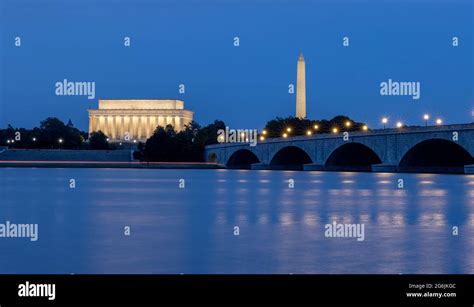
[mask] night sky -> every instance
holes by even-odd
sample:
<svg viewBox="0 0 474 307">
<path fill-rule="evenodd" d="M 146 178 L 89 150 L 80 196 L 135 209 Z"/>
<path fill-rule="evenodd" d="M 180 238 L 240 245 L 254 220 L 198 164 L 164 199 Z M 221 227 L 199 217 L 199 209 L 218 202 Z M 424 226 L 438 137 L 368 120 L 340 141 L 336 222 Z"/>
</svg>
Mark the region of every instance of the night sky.
<svg viewBox="0 0 474 307">
<path fill-rule="evenodd" d="M 343 114 L 378 128 L 381 116 L 389 116 L 391 125 L 398 119 L 408 124 L 423 124 L 422 115 L 426 111 L 433 117 L 441 116 L 446 123 L 474 122 L 474 54 L 473 49 L 474 9 L 473 0 L 338 0 L 312 1 L 244 0 L 236 1 L 66 0 L 0 0 L 0 126 L 33 127 L 46 117 L 54 116 L 66 121 L 70 118 L 78 128 L 86 130 L 88 125 L 87 108 L 97 108 L 97 100 L 103 98 L 171 98 L 184 100 L 186 108 L 195 112 L 195 120 L 203 125 L 220 118 L 233 128 L 262 128 L 268 119 L 295 114 L 295 96 L 288 93 L 288 84 L 296 82 L 296 65 L 299 52 L 303 52 L 306 61 L 307 113 L 309 118 L 320 119 Z M 421 99 L 415 100 L 408 96 L 380 96 L 380 82 L 389 80 L 421 82 Z M 64 80 L 96 82 L 96 99 L 90 100 L 85 96 L 55 96 L 55 82 Z M 131 37 L 131 47 L 125 47 L 122 40 L 126 36 Z M 343 36 L 349 36 L 350 47 L 342 47 Z M 452 36 L 459 36 L 459 47 L 452 47 Z M 178 94 L 178 87 L 181 83 L 186 85 L 186 94 Z M 235 36 L 240 37 L 240 47 L 233 46 Z M 21 47 L 14 46 L 17 35 L 21 38 Z"/>
</svg>

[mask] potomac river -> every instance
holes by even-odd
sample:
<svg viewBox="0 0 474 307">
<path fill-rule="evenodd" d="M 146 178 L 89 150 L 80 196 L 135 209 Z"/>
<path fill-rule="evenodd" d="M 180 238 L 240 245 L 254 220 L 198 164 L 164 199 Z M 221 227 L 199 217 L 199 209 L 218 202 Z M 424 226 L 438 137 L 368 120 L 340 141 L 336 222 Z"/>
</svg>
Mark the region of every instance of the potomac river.
<svg viewBox="0 0 474 307">
<path fill-rule="evenodd" d="M 474 273 L 474 175 L 454 175 L 375 173 L 217 170 L 35 168 L 0 168 L 0 226 L 9 223 L 37 225 L 37 239 L 0 236 L 0 273 L 286 273 Z M 350 237 L 326 237 L 326 225 L 334 223 L 363 225 L 364 240 Z M 403 188 L 399 188 L 399 179 L 403 179 Z"/>
</svg>

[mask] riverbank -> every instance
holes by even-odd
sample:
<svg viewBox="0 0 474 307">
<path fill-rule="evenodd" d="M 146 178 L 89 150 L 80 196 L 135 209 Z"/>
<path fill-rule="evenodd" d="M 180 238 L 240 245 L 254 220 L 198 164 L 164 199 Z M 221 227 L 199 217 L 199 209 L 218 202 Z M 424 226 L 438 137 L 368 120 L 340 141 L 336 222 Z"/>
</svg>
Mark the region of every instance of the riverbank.
<svg viewBox="0 0 474 307">
<path fill-rule="evenodd" d="M 114 161 L 110 162 L 98 161 L 0 161 L 0 167 L 18 167 L 33 168 L 31 167 L 40 168 L 129 168 L 152 169 L 220 169 L 225 167 L 215 163 L 205 163 L 183 162 L 122 162 Z"/>
</svg>

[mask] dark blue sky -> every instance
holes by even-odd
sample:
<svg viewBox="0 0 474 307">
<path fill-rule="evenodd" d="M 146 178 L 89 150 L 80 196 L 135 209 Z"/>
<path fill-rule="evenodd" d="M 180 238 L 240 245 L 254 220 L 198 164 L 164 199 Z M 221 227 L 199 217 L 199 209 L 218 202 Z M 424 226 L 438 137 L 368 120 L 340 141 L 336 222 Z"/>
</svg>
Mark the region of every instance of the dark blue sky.
<svg viewBox="0 0 474 307">
<path fill-rule="evenodd" d="M 388 115 L 392 123 L 399 119 L 409 124 L 422 124 L 421 116 L 425 112 L 442 117 L 446 123 L 472 122 L 474 105 L 473 0 L 351 0 L 299 1 L 257 0 L 234 1 L 68 0 L 1 0 L 0 27 L 1 42 L 0 57 L 0 128 L 9 123 L 15 126 L 32 127 L 48 116 L 55 116 L 67 121 L 70 117 L 80 129 L 87 129 L 87 108 L 96 107 L 98 98 L 175 98 L 184 100 L 186 108 L 195 112 L 195 120 L 204 125 L 217 118 L 223 119 L 233 128 L 261 128 L 266 121 L 277 116 L 294 115 L 295 95 L 288 95 L 288 84 L 296 82 L 296 63 L 299 51 L 303 52 L 306 60 L 308 117 L 318 119 L 344 114 L 375 127 L 382 115 Z M 390 78 L 399 81 L 421 81 L 421 100 L 414 100 L 406 96 L 379 96 L 379 83 Z M 96 82 L 96 98 L 55 96 L 55 82 L 64 80 Z M 460 46 L 454 49 L 451 44 L 453 35 L 460 37 Z M 342 47 L 342 36 L 350 36 L 350 48 Z M 123 47 L 123 36 L 131 37 L 131 48 Z M 186 93 L 182 96 L 178 92 L 179 83 L 186 84 Z M 16 35 L 22 38 L 21 48 L 13 46 Z M 240 47 L 233 47 L 233 36 L 240 37 Z"/>
</svg>

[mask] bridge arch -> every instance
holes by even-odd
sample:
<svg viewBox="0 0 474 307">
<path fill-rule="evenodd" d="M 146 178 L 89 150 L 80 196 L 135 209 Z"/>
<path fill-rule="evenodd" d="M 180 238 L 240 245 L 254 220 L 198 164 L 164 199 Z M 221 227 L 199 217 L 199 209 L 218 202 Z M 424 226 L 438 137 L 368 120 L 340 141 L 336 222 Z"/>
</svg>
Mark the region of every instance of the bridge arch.
<svg viewBox="0 0 474 307">
<path fill-rule="evenodd" d="M 465 164 L 466 165 L 474 163 L 474 159 L 468 151 L 460 145 L 450 140 L 436 138 L 422 141 L 413 146 L 404 154 L 399 163 L 398 167 L 399 171 L 416 172 L 424 171 L 429 172 L 456 172 L 463 173 Z"/>
<path fill-rule="evenodd" d="M 276 152 L 271 159 L 270 168 L 275 169 L 298 170 L 302 170 L 304 164 L 308 164 L 313 162 L 308 153 L 304 150 L 299 147 L 295 146 L 286 146 Z"/>
<path fill-rule="evenodd" d="M 251 168 L 251 164 L 256 163 L 260 163 L 260 161 L 256 155 L 251 151 L 248 149 L 241 149 L 236 151 L 230 156 L 230 157 L 227 162 L 227 168 L 236 169 L 249 169 Z"/>
<path fill-rule="evenodd" d="M 371 171 L 371 166 L 375 164 L 381 164 L 382 162 L 381 158 L 377 154 L 376 152 L 366 145 L 361 143 L 353 142 L 349 142 L 351 143 L 346 143 L 338 147 L 330 154 L 325 163 L 325 168 L 328 170 L 355 171 Z"/>
</svg>

